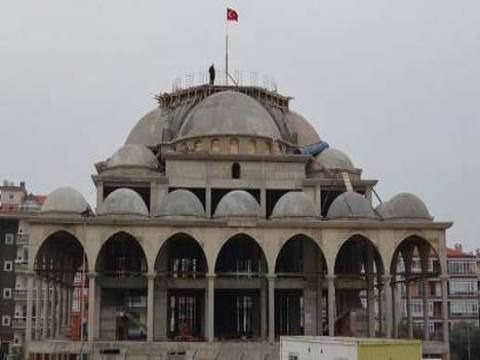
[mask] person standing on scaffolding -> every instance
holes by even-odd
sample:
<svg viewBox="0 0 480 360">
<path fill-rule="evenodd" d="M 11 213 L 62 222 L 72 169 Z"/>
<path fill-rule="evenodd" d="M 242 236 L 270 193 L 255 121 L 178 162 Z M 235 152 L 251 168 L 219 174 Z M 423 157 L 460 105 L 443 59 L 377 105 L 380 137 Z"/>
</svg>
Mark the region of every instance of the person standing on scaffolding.
<svg viewBox="0 0 480 360">
<path fill-rule="evenodd" d="M 215 71 L 214 64 L 212 64 L 209 68 L 209 73 L 210 85 L 214 85 L 215 77 Z"/>
</svg>

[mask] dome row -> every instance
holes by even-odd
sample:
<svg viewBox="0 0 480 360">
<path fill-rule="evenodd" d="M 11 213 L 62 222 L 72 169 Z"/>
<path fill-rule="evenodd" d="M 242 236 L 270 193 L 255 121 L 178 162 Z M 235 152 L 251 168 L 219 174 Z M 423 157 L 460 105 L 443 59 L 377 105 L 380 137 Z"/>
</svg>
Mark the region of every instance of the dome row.
<svg viewBox="0 0 480 360">
<path fill-rule="evenodd" d="M 415 195 L 403 193 L 380 205 L 374 210 L 370 202 L 361 194 L 354 192 L 344 192 L 334 200 L 329 209 L 326 218 L 333 220 L 378 220 L 382 219 L 395 220 L 420 220 L 429 221 L 433 219 L 424 203 Z M 206 213 L 199 199 L 191 191 L 180 189 L 168 194 L 155 214 L 158 218 L 178 218 L 201 219 L 206 218 Z M 99 208 L 97 216 L 134 216 L 149 217 L 149 211 L 141 196 L 133 190 L 126 188 L 120 188 L 109 194 Z M 271 220 L 315 220 L 319 219 L 319 214 L 311 199 L 303 192 L 292 191 L 285 194 L 279 199 L 272 212 Z M 244 218 L 255 218 L 260 216 L 261 210 L 257 200 L 248 192 L 241 190 L 236 190 L 228 193 L 222 198 L 218 204 L 213 217 L 219 219 L 239 217 Z M 44 214 L 63 214 L 80 215 L 90 209 L 84 197 L 76 190 L 66 187 L 61 187 L 49 194 L 41 210 Z"/>
</svg>

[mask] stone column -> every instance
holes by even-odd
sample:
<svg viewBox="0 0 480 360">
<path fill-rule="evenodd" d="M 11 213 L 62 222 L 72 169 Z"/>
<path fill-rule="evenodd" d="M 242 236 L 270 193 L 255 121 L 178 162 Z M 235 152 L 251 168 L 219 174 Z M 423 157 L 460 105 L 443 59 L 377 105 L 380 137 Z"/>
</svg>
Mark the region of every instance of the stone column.
<svg viewBox="0 0 480 360">
<path fill-rule="evenodd" d="M 49 297 L 50 299 L 49 292 L 49 281 L 47 277 L 44 282 L 43 306 L 43 320 L 42 337 L 43 339 L 47 339 L 49 334 L 49 304 L 50 302 Z"/>
<path fill-rule="evenodd" d="M 269 343 L 273 343 L 275 339 L 275 282 L 276 276 L 273 274 L 269 274 L 267 278 L 268 280 L 268 335 Z"/>
<path fill-rule="evenodd" d="M 316 335 L 319 336 L 323 336 L 323 280 L 322 282 L 324 274 L 320 270 L 320 273 L 316 274 L 315 280 L 316 282 Z"/>
<path fill-rule="evenodd" d="M 375 302 L 374 279 L 375 279 L 374 274 L 374 268 L 373 249 L 371 245 L 368 245 L 367 254 L 367 300 L 368 322 L 368 331 L 369 337 L 375 337 Z"/>
<path fill-rule="evenodd" d="M 156 274 L 154 273 L 148 273 L 147 276 L 148 287 L 147 298 L 147 341 L 152 343 L 154 334 L 154 286 Z"/>
<path fill-rule="evenodd" d="M 55 324 L 56 318 L 55 320 L 56 312 L 56 292 L 55 281 L 57 280 L 54 280 L 50 281 L 49 286 L 51 288 L 50 305 L 49 313 L 50 312 L 49 333 L 49 337 L 54 339 L 55 335 Z"/>
<path fill-rule="evenodd" d="M 56 284 L 57 303 L 56 308 L 56 318 L 55 337 L 59 337 L 61 333 L 62 321 L 63 321 L 62 316 L 62 306 L 63 300 L 62 285 L 61 280 L 58 280 Z"/>
<path fill-rule="evenodd" d="M 261 338 L 263 341 L 267 340 L 268 336 L 268 318 L 267 314 L 268 310 L 267 311 L 268 306 L 267 305 L 268 301 L 267 290 L 267 284 L 268 280 L 261 278 L 261 289 L 260 300 L 261 306 L 260 304 L 261 318 Z"/>
<path fill-rule="evenodd" d="M 27 278 L 27 310 L 26 325 L 25 340 L 27 344 L 32 341 L 32 328 L 33 306 L 33 293 L 34 273 L 30 272 L 26 274 Z"/>
<path fill-rule="evenodd" d="M 36 279 L 35 286 L 35 297 L 36 301 L 35 306 L 36 314 L 35 319 L 36 317 L 35 324 L 35 340 L 39 340 L 41 336 L 41 300 L 42 282 L 42 278 L 38 276 Z"/>
<path fill-rule="evenodd" d="M 406 273 L 408 274 L 405 274 L 405 282 L 406 302 L 407 320 L 408 332 L 408 336 L 409 338 L 413 338 L 413 321 L 411 307 L 411 302 L 410 281 L 410 274 Z"/>
<path fill-rule="evenodd" d="M 97 312 L 95 298 L 96 281 L 97 273 L 92 272 L 88 274 L 89 279 L 88 302 L 88 341 L 93 342 L 95 338 L 96 328 L 100 325 L 95 323 L 96 317 L 96 310 Z"/>
<path fill-rule="evenodd" d="M 389 338 L 392 337 L 393 310 L 392 289 L 391 278 L 392 278 L 389 274 L 385 274 L 383 277 L 385 296 L 385 336 Z"/>
<path fill-rule="evenodd" d="M 68 334 L 68 323 L 69 325 L 68 318 L 68 289 L 67 285 L 64 285 L 63 288 L 63 315 L 64 313 L 63 320 L 63 324 L 64 332 L 65 330 Z"/>
<path fill-rule="evenodd" d="M 212 214 L 211 215 L 212 208 L 211 210 L 212 202 L 211 187 L 209 186 L 207 186 L 205 196 L 205 209 L 207 217 L 207 218 L 211 218 Z"/>
<path fill-rule="evenodd" d="M 424 338 L 425 342 L 430 340 L 429 327 L 429 305 L 428 282 L 428 278 L 427 274 L 425 274 L 422 281 L 423 289 L 423 309 L 424 331 Z"/>
<path fill-rule="evenodd" d="M 215 292 L 215 274 L 207 274 L 207 303 L 207 342 L 214 342 L 214 304 L 215 298 L 214 300 Z"/>
<path fill-rule="evenodd" d="M 336 310 L 335 289 L 335 275 L 328 275 L 326 276 L 328 288 L 328 335 L 331 336 L 335 336 L 335 319 L 336 313 L 335 315 Z"/>
<path fill-rule="evenodd" d="M 260 191 L 260 205 L 261 217 L 263 218 L 267 218 L 267 197 L 265 184 L 262 184 Z"/>
<path fill-rule="evenodd" d="M 446 274 L 442 274 L 440 278 L 441 279 L 442 293 L 442 312 L 443 334 L 443 340 L 446 345 L 449 346 L 449 323 L 448 318 L 449 320 L 448 301 L 448 275 Z"/>
</svg>

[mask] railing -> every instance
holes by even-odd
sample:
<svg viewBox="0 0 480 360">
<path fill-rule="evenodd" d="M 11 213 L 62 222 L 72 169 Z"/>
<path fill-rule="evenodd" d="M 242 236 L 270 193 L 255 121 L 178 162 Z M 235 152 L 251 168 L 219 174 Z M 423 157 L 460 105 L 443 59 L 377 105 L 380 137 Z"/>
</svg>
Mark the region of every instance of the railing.
<svg viewBox="0 0 480 360">
<path fill-rule="evenodd" d="M 278 87 L 277 83 L 272 76 L 264 74 L 259 74 L 256 72 L 251 72 L 240 70 L 236 70 L 230 71 L 230 75 L 227 80 L 227 77 L 224 69 L 216 69 L 215 81 L 214 84 L 221 86 L 242 86 L 261 87 L 277 93 Z M 187 88 L 209 84 L 209 73 L 206 71 L 199 71 L 195 72 L 189 72 L 175 78 L 172 83 L 172 92 L 173 92 Z"/>
</svg>

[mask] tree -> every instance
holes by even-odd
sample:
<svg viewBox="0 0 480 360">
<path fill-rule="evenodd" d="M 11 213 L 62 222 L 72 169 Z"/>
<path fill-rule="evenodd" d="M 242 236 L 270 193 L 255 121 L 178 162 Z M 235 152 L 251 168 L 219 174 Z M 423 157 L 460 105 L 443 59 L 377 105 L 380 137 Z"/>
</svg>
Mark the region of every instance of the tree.
<svg viewBox="0 0 480 360">
<path fill-rule="evenodd" d="M 451 360 L 471 360 L 480 359 L 480 329 L 478 326 L 465 322 L 461 322 L 454 325 L 450 332 L 450 344 Z"/>
</svg>

